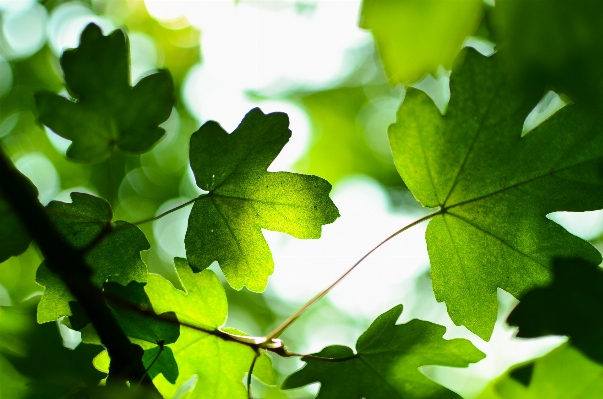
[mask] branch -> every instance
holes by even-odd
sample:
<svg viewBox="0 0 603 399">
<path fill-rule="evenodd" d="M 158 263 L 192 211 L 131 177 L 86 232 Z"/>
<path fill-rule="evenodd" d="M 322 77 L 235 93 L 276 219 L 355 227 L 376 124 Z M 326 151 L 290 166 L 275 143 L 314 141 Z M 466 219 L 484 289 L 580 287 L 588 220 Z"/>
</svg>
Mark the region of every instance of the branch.
<svg viewBox="0 0 603 399">
<path fill-rule="evenodd" d="M 92 272 L 84 259 L 84 255 L 66 242 L 47 216 L 44 207 L 33 194 L 25 179 L 17 170 L 0 148 L 0 191 L 30 235 L 36 242 L 47 261 L 49 269 L 60 278 L 83 308 L 107 350 L 111 359 L 108 383 L 115 383 L 126 380 L 135 381 L 142 380 L 143 385 L 153 390 L 157 397 L 161 397 L 146 373 L 142 361 L 143 350 L 136 345 L 132 344 L 121 328 L 104 299 L 101 292 L 93 285 L 90 279 Z"/>
</svg>

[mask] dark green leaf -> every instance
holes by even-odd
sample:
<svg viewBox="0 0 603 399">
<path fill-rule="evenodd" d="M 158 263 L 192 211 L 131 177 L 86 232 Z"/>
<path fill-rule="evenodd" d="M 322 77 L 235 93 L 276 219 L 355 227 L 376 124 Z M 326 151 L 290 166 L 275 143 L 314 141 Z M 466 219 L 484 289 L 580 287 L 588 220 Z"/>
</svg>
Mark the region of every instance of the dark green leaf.
<svg viewBox="0 0 603 399">
<path fill-rule="evenodd" d="M 453 367 L 465 367 L 484 358 L 484 354 L 475 348 L 468 340 L 460 339 L 446 340 L 442 338 L 445 332 L 445 327 L 417 319 L 401 325 L 395 324 L 402 311 L 402 305 L 398 305 L 377 318 L 359 338 L 356 345 L 357 353 L 345 346 L 328 346 L 315 356 L 335 359 L 330 361 L 321 360 L 307 356 L 302 358 L 307 364 L 300 370 L 288 377 L 283 384 L 283 389 L 291 389 L 317 382 L 322 383 L 317 399 L 360 399 L 364 398 L 379 399 L 402 398 L 460 398 L 457 394 L 435 383 L 421 373 L 418 368 L 425 365 L 441 365 Z"/>
<path fill-rule="evenodd" d="M 283 172 L 266 172 L 268 167 L 290 138 L 287 115 L 282 113 L 263 114 L 257 107 L 249 112 L 235 131 L 228 135 L 215 121 L 206 122 L 191 138 L 190 161 L 198 187 L 210 192 L 196 201 L 191 212 L 185 240 L 187 255 L 191 266 L 200 270 L 209 267 L 213 261 L 218 261 L 230 285 L 237 290 L 245 286 L 250 290 L 259 292 L 264 290 L 274 267 L 272 256 L 260 229 L 285 232 L 297 238 L 320 238 L 321 226 L 333 222 L 340 214 L 328 195 L 332 186 L 320 177 Z"/>
<path fill-rule="evenodd" d="M 100 290 L 107 279 L 125 286 L 131 281 L 146 282 L 147 268 L 140 256 L 140 252 L 151 248 L 143 233 L 134 225 L 120 220 L 111 225 L 112 212 L 106 200 L 86 194 L 71 193 L 72 204 L 53 201 L 47 206 L 49 216 L 57 228 L 74 247 L 82 249 L 94 244 L 86 253 L 85 260 L 93 270 L 92 281 Z M 68 303 L 74 299 L 62 281 L 46 267 L 46 261 L 40 265 L 36 275 L 36 281 L 46 289 L 38 308 L 38 319 L 40 323 L 54 320 L 72 314 Z"/>
<path fill-rule="evenodd" d="M 114 312 L 121 327 L 128 336 L 156 344 L 160 341 L 165 344 L 170 344 L 176 342 L 180 333 L 180 327 L 174 313 L 169 312 L 153 317 L 154 313 L 150 300 L 144 290 L 144 284 L 132 281 L 125 287 L 116 283 L 105 283 L 105 295 L 110 306 Z"/>
<path fill-rule="evenodd" d="M 508 323 L 519 328 L 518 337 L 531 338 L 549 335 L 570 335 L 572 345 L 593 360 L 603 364 L 603 347 L 600 340 L 603 335 L 603 318 L 598 316 L 603 304 L 603 271 L 595 264 L 578 259 L 556 259 L 553 266 L 554 279 L 551 285 L 531 291 L 521 298 L 521 302 L 508 317 Z"/>
<path fill-rule="evenodd" d="M 82 33 L 79 47 L 62 53 L 61 62 L 67 87 L 74 101 L 49 92 L 36 93 L 35 99 L 40 121 L 59 135 L 73 142 L 66 153 L 70 158 L 83 161 L 95 161 L 108 157 L 115 147 L 128 152 L 141 153 L 148 151 L 166 132 L 157 126 L 168 119 L 174 103 L 173 84 L 169 72 L 162 70 L 141 79 L 134 87 L 130 87 L 129 54 L 129 43 L 123 31 L 117 30 L 105 37 L 98 26 L 90 23 Z"/>
<path fill-rule="evenodd" d="M 493 10 L 493 18 L 495 30 L 499 37 L 501 52 L 510 71 L 514 73 L 525 89 L 539 93 L 550 87 L 569 95 L 576 100 L 592 100 L 600 96 L 603 83 L 603 2 L 596 0 L 568 1 L 562 0 L 499 0 Z"/>
<path fill-rule="evenodd" d="M 145 367 L 148 371 L 149 376 L 153 379 L 158 375 L 162 374 L 164 378 L 172 384 L 175 384 L 179 374 L 178 367 L 171 348 L 169 346 L 165 346 L 160 354 L 160 347 L 158 346 L 144 351 L 144 354 L 142 359 Z"/>
<path fill-rule="evenodd" d="M 445 301 L 452 320 L 458 325 L 464 325 L 484 339 L 489 339 L 497 316 L 497 287 L 501 288 L 517 297 L 537 286 L 550 282 L 553 257 L 577 257 L 596 263 L 602 261 L 599 252 L 588 243 L 576 237 L 545 217 L 549 213 L 562 210 L 575 211 L 593 210 L 603 207 L 603 141 L 602 129 L 577 105 L 566 106 L 526 135 L 521 137 L 524 120 L 535 104 L 518 95 L 501 70 L 497 56 L 488 59 L 469 49 L 462 67 L 451 75 L 451 98 L 446 116 L 440 115 L 432 101 L 421 91 L 410 89 L 389 132 L 395 163 L 404 181 L 418 200 L 426 207 L 440 207 L 441 211 L 427 226 L 426 238 L 431 262 L 431 273 L 435 295 L 438 301 Z"/>
</svg>

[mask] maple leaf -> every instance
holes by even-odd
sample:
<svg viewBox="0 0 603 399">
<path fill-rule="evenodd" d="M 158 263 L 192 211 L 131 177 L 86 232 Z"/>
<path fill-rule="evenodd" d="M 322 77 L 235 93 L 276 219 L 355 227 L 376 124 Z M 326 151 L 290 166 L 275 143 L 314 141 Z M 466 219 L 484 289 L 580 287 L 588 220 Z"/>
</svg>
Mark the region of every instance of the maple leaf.
<svg viewBox="0 0 603 399">
<path fill-rule="evenodd" d="M 221 329 L 226 320 L 228 310 L 225 292 L 218 278 L 210 269 L 195 274 L 185 259 L 175 258 L 175 265 L 177 274 L 184 291 L 177 289 L 165 278 L 151 273 L 145 289 L 155 310 L 159 312 L 173 311 L 182 323 L 199 327 L 194 329 L 182 324 L 178 341 L 171 346 L 180 373 L 175 386 L 165 382 L 160 376 L 153 381 L 165 397 L 172 397 L 182 383 L 186 382 L 194 375 L 198 375 L 198 381 L 189 398 L 218 399 L 226 398 L 233 399 L 247 399 L 247 392 L 242 382 L 243 377 L 248 370 L 256 354 L 252 348 L 239 342 L 225 340 L 211 332 Z M 269 384 L 275 384 L 275 377 L 269 357 L 263 353 L 256 363 L 253 374 L 258 378 Z M 229 330 L 241 336 L 239 331 Z"/>
<path fill-rule="evenodd" d="M 198 186 L 209 193 L 200 197 L 195 203 L 190 215 L 185 240 L 186 251 L 189 263 L 196 269 L 203 270 L 217 260 L 229 283 L 236 290 L 245 286 L 252 291 L 261 292 L 266 288 L 268 278 L 273 272 L 274 264 L 270 250 L 262 234 L 261 229 L 284 232 L 298 238 L 320 238 L 322 225 L 332 223 L 340 214 L 329 197 L 331 185 L 320 177 L 284 172 L 266 172 L 267 168 L 290 138 L 291 133 L 288 127 L 288 117 L 283 113 L 264 114 L 257 108 L 249 112 L 234 132 L 228 134 L 214 121 L 207 122 L 191 137 L 190 162 Z"/>
<path fill-rule="evenodd" d="M 327 347 L 314 356 L 336 359 L 331 361 L 322 360 L 306 356 L 302 358 L 307 364 L 300 370 L 289 376 L 283 383 L 283 389 L 291 389 L 317 382 L 322 383 L 317 399 L 345 398 L 354 399 L 369 398 L 378 399 L 401 398 L 460 398 L 457 394 L 435 383 L 420 372 L 418 368 L 425 365 L 439 365 L 455 367 L 464 367 L 479 361 L 486 356 L 465 339 L 446 340 L 442 338 L 445 332 L 445 327 L 425 321 L 415 319 L 400 325 L 395 324 L 402 312 L 402 305 L 398 305 L 379 316 L 359 338 L 356 345 L 356 355 L 350 347 L 336 345 Z"/>
<path fill-rule="evenodd" d="M 82 33 L 79 48 L 65 51 L 60 60 L 67 88 L 74 101 L 49 92 L 40 92 L 35 95 L 35 102 L 40 121 L 62 137 L 72 141 L 66 155 L 73 159 L 83 161 L 97 161 L 109 156 L 115 147 L 128 152 L 141 153 L 148 151 L 164 134 L 165 130 L 157 126 L 168 118 L 174 104 L 173 83 L 168 71 L 162 70 L 144 77 L 134 87 L 130 87 L 129 54 L 129 43 L 123 31 L 117 30 L 104 37 L 99 27 L 94 24 L 89 24 Z"/>
<path fill-rule="evenodd" d="M 497 315 L 497 286 L 517 297 L 535 287 L 547 284 L 551 278 L 552 259 L 556 257 L 577 257 L 599 264 L 602 258 L 596 249 L 544 216 L 555 211 L 584 211 L 603 208 L 603 136 L 599 127 L 579 105 L 566 106 L 522 138 L 523 122 L 536 103 L 517 94 L 501 69 L 497 56 L 486 58 L 468 49 L 463 65 L 451 75 L 451 98 L 446 116 L 442 116 L 427 95 L 417 89 L 410 89 L 397 114 L 397 122 L 390 127 L 389 134 L 396 167 L 415 198 L 425 206 L 441 208 L 427 226 L 426 237 L 431 264 L 431 273 L 436 300 L 446 303 L 449 315 L 457 325 L 464 325 L 485 340 L 489 340 Z"/>
<path fill-rule="evenodd" d="M 512 311 L 507 320 L 510 325 L 519 327 L 518 337 L 527 338 L 533 338 L 548 335 L 568 335 L 573 346 L 593 360 L 603 364 L 603 349 L 600 344 L 601 337 L 603 333 L 603 320 L 596 316 L 603 305 L 603 272 L 596 264 L 587 262 L 580 259 L 556 259 L 553 265 L 554 275 L 554 280 L 549 286 L 535 289 L 522 296 L 520 304 Z"/>
<path fill-rule="evenodd" d="M 148 250 L 150 246 L 144 234 L 134 225 L 120 220 L 111 225 L 112 212 L 108 203 L 103 199 L 86 194 L 71 192 L 72 204 L 53 201 L 47 205 L 47 213 L 57 229 L 71 245 L 80 250 L 87 249 L 93 242 L 95 246 L 86 252 L 85 261 L 93 271 L 91 278 L 92 282 L 100 290 L 107 279 L 125 286 L 131 281 L 146 282 L 147 274 L 147 267 L 140 257 L 140 251 Z M 61 279 L 49 270 L 45 261 L 39 266 L 35 281 L 46 288 L 38 307 L 38 321 L 41 323 L 72 315 L 69 302 L 75 300 Z"/>
<path fill-rule="evenodd" d="M 145 284 L 133 281 L 126 286 L 111 282 L 104 284 L 104 295 L 115 317 L 123 331 L 133 342 L 144 349 L 142 361 L 152 379 L 160 373 L 171 383 L 175 383 L 179 373 L 177 364 L 171 348 L 167 345 L 175 343 L 180 336 L 180 328 L 176 315 L 172 312 L 163 313 L 158 315 L 154 310 L 150 301 L 144 289 Z M 82 332 L 82 343 L 102 345 L 101 340 L 81 308 L 76 303 L 72 302 L 70 304 L 73 315 L 62 322 L 71 328 Z M 108 373 L 110 360 L 107 352 L 103 351 L 94 360 L 95 367 L 99 370 Z"/>
</svg>

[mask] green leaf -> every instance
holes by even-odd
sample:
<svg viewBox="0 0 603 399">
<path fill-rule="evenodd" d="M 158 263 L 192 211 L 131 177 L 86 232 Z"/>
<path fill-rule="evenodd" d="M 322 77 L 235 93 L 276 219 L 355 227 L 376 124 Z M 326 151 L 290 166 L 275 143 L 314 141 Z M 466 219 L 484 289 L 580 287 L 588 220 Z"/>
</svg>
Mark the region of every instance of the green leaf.
<svg viewBox="0 0 603 399">
<path fill-rule="evenodd" d="M 440 213 L 433 217 L 427 228 L 426 237 L 431 264 L 431 273 L 436 300 L 445 302 L 451 318 L 458 325 L 464 325 L 485 340 L 489 340 L 497 315 L 497 286 L 517 297 L 537 286 L 545 285 L 551 278 L 552 258 L 557 257 L 578 257 L 597 264 L 602 260 L 599 252 L 588 243 L 576 237 L 545 217 L 549 213 L 562 210 L 575 211 L 595 210 L 603 206 L 603 136 L 597 124 L 577 105 L 566 106 L 522 138 L 523 122 L 535 104 L 518 95 L 501 70 L 496 56 L 487 58 L 469 49 L 462 67 L 451 75 L 451 98 L 446 116 L 440 115 L 432 101 L 422 92 L 411 88 L 398 112 L 396 124 L 390 127 L 389 136 L 397 169 L 417 200 L 427 207 L 440 207 Z"/>
<path fill-rule="evenodd" d="M 251 291 L 260 292 L 264 290 L 274 267 L 272 256 L 260 229 L 284 232 L 301 239 L 320 238 L 322 225 L 332 223 L 340 214 L 328 195 L 332 186 L 320 177 L 283 172 L 267 172 L 268 167 L 290 138 L 287 115 L 283 113 L 264 114 L 257 108 L 249 112 L 234 132 L 228 134 L 214 121 L 207 122 L 191 136 L 190 161 L 199 188 L 210 192 L 196 200 L 190 215 L 185 240 L 186 250 L 189 262 L 195 269 L 204 270 L 214 261 L 218 261 L 230 285 L 237 290 L 245 286 Z"/>
<path fill-rule="evenodd" d="M 435 72 L 440 65 L 449 70 L 467 37 L 477 29 L 483 10 L 483 2 L 479 0 L 447 1 L 434 0 L 363 0 L 360 27 L 372 31 L 386 72 L 392 83 L 412 83 L 418 81 L 428 73 Z"/>
<path fill-rule="evenodd" d="M 513 73 L 524 89 L 542 93 L 544 89 L 551 88 L 571 96 L 575 100 L 592 100 L 600 98 L 603 79 L 603 3 L 599 1 L 531 0 L 499 0 L 493 10 L 493 25 L 498 36 L 501 52 L 509 71 Z"/>
<path fill-rule="evenodd" d="M 71 193 L 72 203 L 53 201 L 47 205 L 47 213 L 61 234 L 76 248 L 82 250 L 95 243 L 94 247 L 86 252 L 85 259 L 93 271 L 91 280 L 100 290 L 107 279 L 125 286 L 131 281 L 146 282 L 148 269 L 140 257 L 140 251 L 148 250 L 150 246 L 144 234 L 135 226 L 123 221 L 111 223 L 112 213 L 109 205 L 105 200 L 87 194 Z M 69 302 L 75 300 L 60 278 L 50 271 L 44 261 L 37 270 L 36 281 L 46 289 L 38 307 L 38 321 L 41 323 L 55 320 L 63 316 L 71 316 Z"/>
<path fill-rule="evenodd" d="M 527 338 L 533 338 L 548 335 L 570 335 L 572 346 L 578 349 L 585 355 L 597 362 L 603 364 L 603 348 L 600 343 L 603 335 L 603 319 L 597 316 L 603 305 L 603 271 L 596 264 L 577 259 L 558 259 L 553 263 L 554 279 L 551 285 L 531 291 L 522 297 L 520 303 L 509 316 L 507 320 L 510 325 L 519 327 L 518 337 Z"/>
<path fill-rule="evenodd" d="M 13 212 L 8 202 L 3 197 L 2 191 L 0 189 L 0 220 L 2 221 L 0 224 L 0 264 L 12 256 L 18 255 L 24 252 L 29 246 L 32 240 L 17 217 Z M 32 196 L 38 197 L 38 190 L 28 178 L 21 174 L 24 185 L 30 189 Z"/>
<path fill-rule="evenodd" d="M 132 281 L 125 287 L 116 283 L 106 283 L 104 292 L 108 302 L 124 332 L 130 337 L 140 339 L 156 345 L 159 341 L 166 345 L 176 342 L 180 333 L 180 328 L 177 318 L 173 312 L 162 313 L 156 317 L 146 313 L 140 313 L 138 309 L 155 314 L 150 301 L 144 290 L 145 284 Z"/>
<path fill-rule="evenodd" d="M 49 92 L 40 92 L 36 94 L 35 101 L 40 121 L 62 137 L 73 141 L 67 152 L 68 157 L 81 161 L 97 161 L 109 156 L 115 147 L 128 152 L 141 153 L 148 151 L 166 132 L 157 126 L 168 119 L 174 104 L 173 84 L 169 72 L 162 70 L 141 79 L 134 87 L 130 87 L 129 54 L 129 42 L 123 31 L 117 30 L 104 37 L 99 27 L 90 23 L 82 33 L 79 48 L 65 51 L 60 60 L 68 90 L 74 101 Z"/>
<path fill-rule="evenodd" d="M 601 376 L 603 372 L 603 366 L 593 362 L 588 359 L 570 345 L 566 344 L 533 362 L 527 365 L 534 367 L 530 381 L 520 381 L 513 372 L 500 378 L 491 384 L 484 393 L 476 399 L 538 399 L 542 398 L 551 399 L 597 399 L 603 397 L 603 380 Z"/>
<path fill-rule="evenodd" d="M 181 322 L 199 328 L 195 329 L 182 325 L 180 337 L 176 343 L 171 345 L 179 370 L 179 375 L 175 386 L 166 382 L 160 377 L 153 381 L 165 397 L 172 397 L 180 385 L 188 380 L 194 375 L 198 376 L 197 384 L 190 398 L 217 399 L 227 398 L 232 399 L 247 399 L 247 393 L 242 381 L 244 375 L 248 371 L 255 354 L 251 347 L 234 341 L 226 341 L 218 336 L 212 334 L 224 325 L 227 315 L 227 304 L 225 292 L 217 276 L 210 269 L 194 274 L 185 259 L 176 258 L 175 262 L 177 273 L 184 291 L 177 289 L 167 280 L 157 274 L 150 274 L 148 283 L 145 289 L 155 310 L 159 312 L 174 311 Z M 275 384 L 275 377 L 269 357 L 263 353 L 255 364 L 254 376 L 269 384 Z"/>
<path fill-rule="evenodd" d="M 145 350 L 142 358 L 143 364 L 149 375 L 153 380 L 160 374 L 162 374 L 164 378 L 172 384 L 175 384 L 179 374 L 178 366 L 174 357 L 172 350 L 169 346 L 164 346 L 158 358 L 157 356 L 160 350 L 160 346 L 156 346 Z M 106 350 L 99 354 L 94 358 L 93 363 L 97 370 L 105 373 L 109 373 L 110 358 Z"/>
<path fill-rule="evenodd" d="M 283 389 L 291 389 L 317 382 L 322 383 L 317 399 L 343 398 L 356 399 L 368 398 L 375 399 L 406 398 L 460 398 L 457 394 L 435 383 L 420 372 L 418 368 L 425 365 L 440 365 L 454 367 L 465 367 L 484 358 L 484 354 L 478 350 L 467 339 L 458 339 L 446 340 L 442 338 L 445 332 L 445 327 L 425 321 L 415 320 L 399 325 L 395 324 L 402 312 L 402 305 L 398 305 L 378 317 L 357 341 L 355 355 L 352 349 L 344 346 L 328 346 L 314 356 L 336 359 L 327 361 L 306 356 L 302 358 L 307 364 L 300 370 L 289 376 L 283 383 Z"/>
</svg>

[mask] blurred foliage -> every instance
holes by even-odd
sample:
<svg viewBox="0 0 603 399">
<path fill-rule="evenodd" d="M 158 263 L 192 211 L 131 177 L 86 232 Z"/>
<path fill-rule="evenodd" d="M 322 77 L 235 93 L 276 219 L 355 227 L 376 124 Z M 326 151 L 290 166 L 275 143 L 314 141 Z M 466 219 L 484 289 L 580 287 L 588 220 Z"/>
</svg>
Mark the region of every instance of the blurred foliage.
<svg viewBox="0 0 603 399">
<path fill-rule="evenodd" d="M 596 0 L 565 1 L 561 0 L 499 0 L 493 11 L 492 24 L 509 69 L 516 77 L 521 86 L 529 92 L 541 93 L 547 88 L 562 92 L 577 100 L 592 101 L 599 101 L 603 84 L 603 2 Z"/>
<path fill-rule="evenodd" d="M 65 397 L 86 387 L 97 385 L 105 375 L 92 368 L 92 359 L 103 349 L 94 346 L 82 345 L 73 350 L 65 348 L 56 323 L 36 324 L 36 301 L 33 300 L 18 306 L 8 307 L 0 307 L 0 398 L 26 399 L 57 397 Z"/>
<path fill-rule="evenodd" d="M 592 399 L 603 397 L 603 380 L 601 376 L 603 372 L 603 366 L 593 362 L 588 359 L 570 345 L 566 344 L 535 361 L 514 368 L 490 384 L 476 399 L 565 399 L 569 398 Z"/>
<path fill-rule="evenodd" d="M 361 15 L 361 27 L 372 31 L 387 74 L 392 82 L 407 84 L 418 81 L 428 73 L 435 73 L 440 65 L 449 70 L 453 62 L 467 37 L 474 33 L 480 22 L 484 6 L 482 0 L 447 1 L 435 0 L 364 0 Z"/>
</svg>

